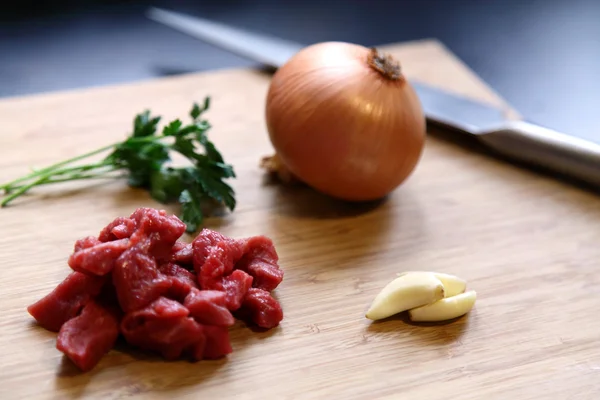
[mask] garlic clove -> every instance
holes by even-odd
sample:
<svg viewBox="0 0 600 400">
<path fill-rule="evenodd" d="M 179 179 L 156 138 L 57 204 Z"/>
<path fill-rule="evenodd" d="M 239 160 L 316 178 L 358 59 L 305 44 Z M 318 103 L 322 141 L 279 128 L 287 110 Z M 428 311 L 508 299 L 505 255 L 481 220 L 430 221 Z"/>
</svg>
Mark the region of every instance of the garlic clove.
<svg viewBox="0 0 600 400">
<path fill-rule="evenodd" d="M 441 281 L 444 286 L 445 297 L 451 297 L 465 292 L 467 284 L 466 280 L 463 279 L 451 274 L 435 272 L 431 272 Z M 407 272 L 398 273 L 397 276 L 402 276 L 408 274 L 414 273 L 417 271 L 405 271 Z"/>
<path fill-rule="evenodd" d="M 423 306 L 444 298 L 444 287 L 442 283 L 433 273 L 427 272 L 413 272 L 396 278 L 385 286 L 375 298 L 367 312 L 366 317 L 372 320 L 376 320 L 386 318 L 413 308 Z"/>
<path fill-rule="evenodd" d="M 435 322 L 448 320 L 460 317 L 472 310 L 476 300 L 476 292 L 472 290 L 450 297 L 446 297 L 431 304 L 411 309 L 409 313 L 410 320 L 416 322 Z"/>
</svg>

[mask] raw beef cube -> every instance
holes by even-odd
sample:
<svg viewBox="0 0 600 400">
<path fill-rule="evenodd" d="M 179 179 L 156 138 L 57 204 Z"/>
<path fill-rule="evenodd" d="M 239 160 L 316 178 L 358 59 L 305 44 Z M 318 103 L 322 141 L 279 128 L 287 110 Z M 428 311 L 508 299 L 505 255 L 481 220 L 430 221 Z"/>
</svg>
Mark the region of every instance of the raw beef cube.
<svg viewBox="0 0 600 400">
<path fill-rule="evenodd" d="M 121 307 L 125 313 L 140 309 L 151 303 L 161 296 L 168 292 L 171 286 L 171 280 L 158 271 L 155 260 L 144 253 L 143 254 L 137 246 L 128 249 L 117 259 L 112 275 L 113 281 Z"/>
<path fill-rule="evenodd" d="M 224 327 L 205 325 L 204 330 L 205 340 L 202 358 L 207 359 L 216 359 L 221 358 L 232 352 L 232 350 L 228 328 Z M 199 349 L 195 349 L 196 357 Z"/>
<path fill-rule="evenodd" d="M 264 236 L 255 236 L 245 240 L 244 251 L 243 257 L 236 263 L 235 268 L 246 272 L 254 278 L 253 283 L 253 287 L 263 289 L 270 292 L 276 288 L 283 279 L 284 271 L 280 269 L 278 263 L 278 256 L 273 243 L 270 239 Z"/>
<path fill-rule="evenodd" d="M 165 358 L 171 360 L 179 358 L 183 352 L 189 350 L 194 352 L 194 346 L 198 343 L 204 342 L 203 326 L 188 316 L 189 312 L 182 304 L 164 297 L 160 297 L 154 302 L 143 309 L 126 314 L 121 323 L 121 330 L 127 342 L 143 349 L 161 353 Z"/>
<path fill-rule="evenodd" d="M 220 233 L 206 228 L 203 228 L 192 242 L 193 252 L 193 260 L 195 268 L 200 268 L 205 262 L 208 256 L 212 253 L 213 249 L 217 244 L 222 243 L 227 254 L 231 254 L 231 258 L 233 263 L 237 262 L 242 255 L 242 243 L 235 239 L 227 237 Z M 233 269 L 233 265 L 229 266 L 229 270 Z"/>
<path fill-rule="evenodd" d="M 76 241 L 74 247 L 74 252 L 77 252 L 84 249 L 93 247 L 96 245 L 102 243 L 96 237 L 92 236 L 88 236 L 83 238 Z"/>
<path fill-rule="evenodd" d="M 199 269 L 195 267 L 199 264 L 194 263 L 198 282 L 201 288 L 207 290 L 222 290 L 222 280 L 224 276 L 232 272 L 233 268 L 233 261 L 231 253 L 228 252 L 228 245 L 224 242 L 220 242 L 211 248 L 211 252 L 205 260 L 203 264 Z"/>
<path fill-rule="evenodd" d="M 160 273 L 167 277 L 171 281 L 171 286 L 168 292 L 168 297 L 182 302 L 186 297 L 192 288 L 197 288 L 196 278 L 193 273 L 178 265 L 173 263 L 162 264 L 158 269 Z"/>
<path fill-rule="evenodd" d="M 88 371 L 92 369 L 109 350 L 114 346 L 119 334 L 119 323 L 116 316 L 92 300 L 86 304 L 80 315 L 67 321 L 61 328 L 57 337 L 56 348 L 63 353 L 79 368 L 84 371 Z"/>
<path fill-rule="evenodd" d="M 228 309 L 232 311 L 239 309 L 249 289 L 252 287 L 253 277 L 241 270 L 235 270 L 228 276 L 223 278 L 222 283 L 222 289 L 226 294 L 226 304 Z"/>
<path fill-rule="evenodd" d="M 75 252 L 69 257 L 68 264 L 74 270 L 79 272 L 88 273 L 101 276 L 110 273 L 114 267 L 116 259 L 129 247 L 129 239 L 121 239 L 115 241 L 107 242 L 98 244 L 92 247 L 85 248 Z"/>
<path fill-rule="evenodd" d="M 250 288 L 239 311 L 238 315 L 240 318 L 253 323 L 262 328 L 270 329 L 277 326 L 283 318 L 283 312 L 281 307 L 277 300 L 268 292 L 264 290 L 256 288 Z"/>
<path fill-rule="evenodd" d="M 177 241 L 171 250 L 171 262 L 179 265 L 192 266 L 193 264 L 193 248 L 191 243 L 186 243 Z"/>
<path fill-rule="evenodd" d="M 101 231 L 98 237 L 99 241 L 104 242 L 127 238 L 131 237 L 131 236 L 136 229 L 136 222 L 129 218 L 122 217 L 118 217 L 105 227 Z"/>
<path fill-rule="evenodd" d="M 221 282 L 221 278 L 231 273 L 235 264 L 242 255 L 242 243 L 234 239 L 229 238 L 217 232 L 207 229 L 203 229 L 192 243 L 193 251 L 193 265 L 197 275 L 199 284 L 202 289 L 217 290 L 222 289 Z"/>
<path fill-rule="evenodd" d="M 153 319 L 157 320 L 160 319 L 167 319 L 185 317 L 189 316 L 189 310 L 180 303 L 165 297 L 160 297 L 142 309 L 129 313 L 129 318 L 132 318 L 136 325 L 144 324 L 146 320 Z"/>
<path fill-rule="evenodd" d="M 199 361 L 203 359 L 204 359 L 204 354 L 206 346 L 206 337 L 204 332 L 206 331 L 206 326 L 203 326 L 203 334 L 199 340 L 194 343 L 190 348 L 189 350 L 191 356 L 193 360 Z"/>
<path fill-rule="evenodd" d="M 77 316 L 90 299 L 100 293 L 107 278 L 83 274 L 79 272 L 72 272 L 51 292 L 44 297 L 28 307 L 28 311 L 39 324 L 46 329 L 54 332 L 58 332 L 63 324 L 69 320 Z"/>
<path fill-rule="evenodd" d="M 168 259 L 173 246 L 185 231 L 186 225 L 177 217 L 173 215 L 167 215 L 166 211 L 147 208 L 139 208 L 131 214 L 130 218 L 136 222 L 137 229 L 132 236 L 133 243 L 139 243 L 148 239 L 149 250 L 156 258 L 163 259 Z"/>
<path fill-rule="evenodd" d="M 202 324 L 227 327 L 233 325 L 235 322 L 234 318 L 226 306 L 226 294 L 220 291 L 192 289 L 185 299 L 183 304 L 189 311 L 191 316 L 198 322 Z"/>
</svg>

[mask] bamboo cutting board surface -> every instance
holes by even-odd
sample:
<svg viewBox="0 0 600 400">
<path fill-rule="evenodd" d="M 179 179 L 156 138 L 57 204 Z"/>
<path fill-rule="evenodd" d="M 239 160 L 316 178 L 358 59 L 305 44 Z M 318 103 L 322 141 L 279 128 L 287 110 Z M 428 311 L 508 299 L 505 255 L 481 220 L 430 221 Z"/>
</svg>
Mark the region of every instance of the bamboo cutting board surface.
<svg viewBox="0 0 600 400">
<path fill-rule="evenodd" d="M 25 308 L 54 288 L 70 272 L 66 262 L 75 239 L 98 232 L 107 222 L 140 206 L 162 207 L 145 193 L 127 187 L 123 182 L 87 183 L 37 190 L 0 212 L 0 399 L 139 398 L 393 399 L 597 399 L 600 394 L 600 272 L 600 200 L 589 193 L 499 161 L 434 134 L 430 134 L 422 160 L 412 177 L 386 201 L 371 207 L 346 206 L 303 188 L 284 188 L 267 182 L 258 166 L 260 157 L 271 153 L 262 113 L 270 76 L 251 70 L 227 70 L 116 86 L 1 100 L 0 181 L 6 181 L 37 167 L 125 138 L 135 114 L 147 108 L 169 120 L 176 116 L 185 118 L 192 103 L 210 94 L 213 103 L 207 117 L 214 127 L 209 135 L 236 169 L 237 210 L 208 220 L 206 226 L 235 237 L 264 234 L 274 239 L 286 277 L 276 292 L 286 316 L 280 327 L 267 333 L 255 333 L 239 323 L 231 330 L 234 352 L 223 361 L 165 362 L 157 357 L 124 349 L 113 350 L 89 373 L 81 374 L 54 348 L 56 335 L 36 326 Z M 479 295 L 474 310 L 467 316 L 450 323 L 433 326 L 411 324 L 399 318 L 372 324 L 363 314 L 381 288 L 403 270 L 433 270 L 461 275 Z M 438 42 L 428 40 L 384 47 L 400 59 L 407 76 L 501 106 L 502 100 Z"/>
</svg>

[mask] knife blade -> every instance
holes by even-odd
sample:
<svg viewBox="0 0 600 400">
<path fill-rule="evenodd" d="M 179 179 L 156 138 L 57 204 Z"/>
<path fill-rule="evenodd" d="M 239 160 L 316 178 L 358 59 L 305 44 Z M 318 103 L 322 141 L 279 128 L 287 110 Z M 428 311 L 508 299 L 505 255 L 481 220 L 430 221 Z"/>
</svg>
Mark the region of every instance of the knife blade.
<svg viewBox="0 0 600 400">
<path fill-rule="evenodd" d="M 419 97 L 428 123 L 455 131 L 472 135 L 483 144 L 500 155 L 527 165 L 540 168 L 556 177 L 568 177 L 591 186 L 595 189 L 600 189 L 600 144 L 585 140 L 525 121 L 507 120 L 500 109 L 418 82 L 410 80 Z M 150 19 L 193 37 L 274 69 L 281 67 L 295 54 L 306 46 L 299 43 L 239 28 L 197 17 L 152 7 L 146 13 Z"/>
</svg>

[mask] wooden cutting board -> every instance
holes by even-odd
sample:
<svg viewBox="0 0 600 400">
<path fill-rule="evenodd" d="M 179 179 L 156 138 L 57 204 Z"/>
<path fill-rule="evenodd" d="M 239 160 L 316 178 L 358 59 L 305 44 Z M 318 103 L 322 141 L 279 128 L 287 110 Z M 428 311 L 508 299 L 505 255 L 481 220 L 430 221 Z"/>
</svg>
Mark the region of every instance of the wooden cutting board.
<svg viewBox="0 0 600 400">
<path fill-rule="evenodd" d="M 271 153 L 262 112 L 270 76 L 251 70 L 226 70 L 116 86 L 0 100 L 0 181 L 8 180 L 35 168 L 125 138 L 135 114 L 147 108 L 167 119 L 185 117 L 192 102 L 212 96 L 210 136 L 239 173 L 234 185 L 239 205 L 234 213 L 209 219 L 206 226 L 237 237 L 259 234 L 269 235 L 276 244 L 286 276 L 277 292 L 286 316 L 280 327 L 267 333 L 256 333 L 238 323 L 231 331 L 234 352 L 223 361 L 164 362 L 160 358 L 124 349 L 111 351 L 91 373 L 81 374 L 55 349 L 55 335 L 35 326 L 25 307 L 47 293 L 69 273 L 66 261 L 76 239 L 96 232 L 109 221 L 142 206 L 160 207 L 146 193 L 128 188 L 123 182 L 89 183 L 38 190 L 0 211 L 0 399 L 138 398 L 204 398 L 451 399 L 597 399 L 600 394 L 600 234 L 600 202 L 597 197 L 570 186 L 499 161 L 434 134 L 429 137 L 423 159 L 412 177 L 384 203 L 371 208 L 343 205 L 304 188 L 286 188 L 266 183 L 258 165 L 260 157 Z M 381 288 L 403 270 L 431 270 L 458 274 L 479 294 L 475 309 L 467 316 L 450 323 L 433 326 L 413 325 L 399 318 L 373 324 L 364 317 L 365 310 Z M 500 98 L 438 42 L 429 40 L 384 47 L 399 58 L 408 76 L 488 102 L 503 105 Z"/>
</svg>

